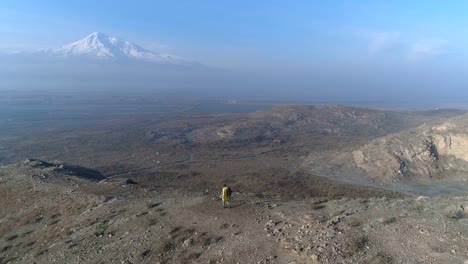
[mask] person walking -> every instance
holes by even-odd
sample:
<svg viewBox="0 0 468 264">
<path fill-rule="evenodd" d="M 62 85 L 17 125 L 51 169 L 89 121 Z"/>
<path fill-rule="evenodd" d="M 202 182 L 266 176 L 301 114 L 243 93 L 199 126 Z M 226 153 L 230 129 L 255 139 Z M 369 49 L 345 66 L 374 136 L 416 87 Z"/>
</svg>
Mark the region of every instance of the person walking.
<svg viewBox="0 0 468 264">
<path fill-rule="evenodd" d="M 223 184 L 222 192 L 221 195 L 223 208 L 226 208 L 226 205 L 228 205 L 230 209 L 231 208 L 230 197 L 232 192 L 230 188 L 225 184 Z"/>
</svg>

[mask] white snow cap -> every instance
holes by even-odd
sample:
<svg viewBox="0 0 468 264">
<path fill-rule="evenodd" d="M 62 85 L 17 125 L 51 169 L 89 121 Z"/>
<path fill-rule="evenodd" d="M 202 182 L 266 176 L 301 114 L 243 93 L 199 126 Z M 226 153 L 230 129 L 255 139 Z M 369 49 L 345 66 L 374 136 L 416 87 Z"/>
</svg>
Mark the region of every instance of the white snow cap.
<svg viewBox="0 0 468 264">
<path fill-rule="evenodd" d="M 53 51 L 56 55 L 65 56 L 80 56 L 93 57 L 103 59 L 111 59 L 115 60 L 128 59 L 133 59 L 159 63 L 166 64 L 191 64 L 195 63 L 187 59 L 176 56 L 155 53 L 134 44 L 100 32 L 94 32 L 86 37 L 75 42 L 66 45 Z"/>
</svg>

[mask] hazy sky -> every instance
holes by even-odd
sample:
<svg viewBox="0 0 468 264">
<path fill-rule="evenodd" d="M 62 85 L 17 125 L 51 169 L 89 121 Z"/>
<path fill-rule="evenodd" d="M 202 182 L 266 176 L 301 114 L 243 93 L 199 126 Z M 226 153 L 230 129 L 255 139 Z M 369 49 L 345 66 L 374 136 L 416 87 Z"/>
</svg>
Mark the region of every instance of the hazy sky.
<svg viewBox="0 0 468 264">
<path fill-rule="evenodd" d="M 314 83 L 326 83 L 326 89 L 340 89 L 346 84 L 362 92 L 373 91 L 368 87 L 394 88 L 399 92 L 439 91 L 438 95 L 445 89 L 466 95 L 468 42 L 468 1 L 407 1 L 381 1 L 377 0 L 361 1 L 259 1 L 192 1 L 114 1 L 105 0 L 55 1 L 41 1 L 1 0 L 0 5 L 0 50 L 9 51 L 61 46 L 97 31 L 120 37 L 157 52 L 170 53 L 192 59 L 207 65 L 239 71 L 245 71 L 286 77 L 284 81 L 301 78 L 320 73 Z"/>
<path fill-rule="evenodd" d="M 272 67 L 314 65 L 317 61 L 330 63 L 341 62 L 353 63 L 354 61 L 374 63 L 412 63 L 434 61 L 448 63 L 462 63 L 468 50 L 467 19 L 468 2 L 464 1 L 358 1 L 159 1 L 86 1 L 40 1 L 2 0 L 0 4 L 0 50 L 19 50 L 59 46 L 85 36 L 94 31 L 99 31 L 135 42 L 154 51 L 169 52 L 218 66 L 240 68 Z"/>
</svg>

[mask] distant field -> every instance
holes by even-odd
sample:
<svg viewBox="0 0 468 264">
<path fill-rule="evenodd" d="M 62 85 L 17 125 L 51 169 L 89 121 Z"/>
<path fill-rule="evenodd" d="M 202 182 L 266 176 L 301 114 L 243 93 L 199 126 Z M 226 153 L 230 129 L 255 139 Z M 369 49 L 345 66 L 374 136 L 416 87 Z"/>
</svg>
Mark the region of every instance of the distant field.
<svg viewBox="0 0 468 264">
<path fill-rule="evenodd" d="M 251 104 L 213 103 L 173 102 L 148 102 L 128 101 L 126 102 L 79 102 L 59 103 L 37 102 L 2 102 L 0 105 L 0 134 L 15 134 L 19 132 L 33 132 L 37 130 L 48 129 L 68 129 L 73 128 L 86 127 L 108 121 L 113 121 L 124 118 L 128 120 L 134 118 L 138 119 L 143 117 L 150 118 L 157 118 L 161 116 L 175 113 L 198 114 L 231 113 L 244 113 L 271 108 L 271 105 Z"/>
<path fill-rule="evenodd" d="M 188 110 L 189 112 L 198 113 L 239 113 L 252 112 L 254 111 L 270 109 L 273 105 L 259 104 L 244 104 L 224 103 L 201 103 Z"/>
</svg>

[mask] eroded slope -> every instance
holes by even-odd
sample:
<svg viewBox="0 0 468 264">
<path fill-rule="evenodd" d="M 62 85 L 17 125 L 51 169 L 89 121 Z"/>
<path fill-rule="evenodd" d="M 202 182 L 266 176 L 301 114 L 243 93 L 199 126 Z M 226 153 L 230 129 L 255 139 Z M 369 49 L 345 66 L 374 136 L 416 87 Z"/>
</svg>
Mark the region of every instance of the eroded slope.
<svg viewBox="0 0 468 264">
<path fill-rule="evenodd" d="M 341 153 L 329 158 L 329 166 L 336 166 L 336 171 L 328 171 L 332 176 L 340 173 L 353 172 L 373 181 L 379 181 L 387 183 L 394 182 L 428 182 L 441 180 L 450 181 L 468 181 L 468 115 L 466 114 L 437 124 L 427 124 L 401 132 L 392 134 L 373 140 L 361 147 L 349 152 Z M 312 166 L 316 161 L 312 158 L 306 161 L 306 166 Z M 318 165 L 315 170 L 321 170 Z"/>
</svg>

